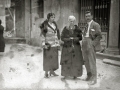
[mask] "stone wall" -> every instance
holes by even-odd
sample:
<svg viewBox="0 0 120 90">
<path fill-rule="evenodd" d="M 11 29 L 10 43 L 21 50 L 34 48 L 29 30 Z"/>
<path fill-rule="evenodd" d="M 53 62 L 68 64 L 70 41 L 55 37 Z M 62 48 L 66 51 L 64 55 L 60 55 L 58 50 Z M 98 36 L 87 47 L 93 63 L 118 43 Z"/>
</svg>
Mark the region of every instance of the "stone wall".
<svg viewBox="0 0 120 90">
<path fill-rule="evenodd" d="M 37 12 L 37 9 L 39 8 L 35 8 L 33 7 L 37 6 L 37 0 L 32 0 L 32 24 L 31 37 L 31 41 L 32 45 L 35 45 L 40 46 L 41 44 L 41 37 L 39 36 L 40 34 L 40 30 L 39 25 L 47 18 L 47 14 L 50 12 L 56 13 L 55 14 L 55 21 L 57 22 L 58 26 L 58 27 L 60 30 L 61 32 L 63 28 L 63 27 L 68 24 L 68 17 L 69 15 L 73 15 L 75 16 L 77 21 L 76 22 L 77 25 L 79 21 L 79 0 L 69 0 L 69 3 L 68 0 L 44 0 L 44 16 L 43 18 L 39 18 L 39 16 Z"/>
<path fill-rule="evenodd" d="M 67 25 L 68 23 L 68 16 L 70 15 L 74 15 L 76 18 L 76 24 L 78 24 L 79 20 L 79 0 L 68 0 L 70 1 L 66 0 L 44 0 L 44 13 L 43 17 L 40 17 L 39 9 L 40 9 L 38 5 L 38 0 L 21 0 L 21 4 L 20 2 L 17 6 L 16 4 L 16 37 L 18 37 L 25 38 L 27 42 L 28 43 L 35 46 L 41 46 L 41 39 L 40 35 L 41 31 L 39 27 L 42 22 L 47 18 L 47 14 L 50 12 L 56 13 L 55 14 L 56 18 L 55 19 L 56 23 L 57 21 L 58 27 L 59 28 L 61 32 L 63 28 L 63 27 Z"/>
<path fill-rule="evenodd" d="M 70 15 L 74 15 L 75 16 L 77 21 L 76 22 L 77 25 L 79 21 L 79 0 L 68 0 L 70 1 L 64 0 L 45 0 L 44 3 L 45 9 L 44 13 L 45 12 L 44 18 L 46 18 L 47 14 L 47 13 L 51 12 L 55 13 L 56 17 L 56 19 L 55 19 L 57 22 L 59 28 L 62 32 L 63 27 L 68 24 L 68 16 Z"/>
<path fill-rule="evenodd" d="M 25 38 L 25 5 L 24 0 L 19 0 L 21 1 L 14 3 L 16 4 L 15 7 L 15 26 L 16 32 L 16 36 L 21 38 Z"/>
<path fill-rule="evenodd" d="M 2 24 L 5 28 L 6 27 L 5 20 L 5 1 L 4 0 L 0 0 L 0 19 L 2 20 Z"/>
</svg>

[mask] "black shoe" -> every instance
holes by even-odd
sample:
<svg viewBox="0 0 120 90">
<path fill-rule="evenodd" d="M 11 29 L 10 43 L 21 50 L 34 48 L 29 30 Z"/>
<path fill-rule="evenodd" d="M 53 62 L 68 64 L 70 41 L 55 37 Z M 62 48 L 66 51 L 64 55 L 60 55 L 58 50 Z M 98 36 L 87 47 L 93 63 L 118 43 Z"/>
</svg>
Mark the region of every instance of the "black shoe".
<svg viewBox="0 0 120 90">
<path fill-rule="evenodd" d="M 44 78 L 49 78 L 47 73 L 46 72 Z"/>
<path fill-rule="evenodd" d="M 87 84 L 92 85 L 93 85 L 97 83 L 96 79 L 95 81 L 91 81 Z"/>
<path fill-rule="evenodd" d="M 54 72 L 50 72 L 50 77 L 51 75 L 56 76 L 60 76 L 58 75 Z"/>
<path fill-rule="evenodd" d="M 90 71 L 87 75 L 86 81 L 89 81 L 92 76 L 92 73 Z"/>
</svg>

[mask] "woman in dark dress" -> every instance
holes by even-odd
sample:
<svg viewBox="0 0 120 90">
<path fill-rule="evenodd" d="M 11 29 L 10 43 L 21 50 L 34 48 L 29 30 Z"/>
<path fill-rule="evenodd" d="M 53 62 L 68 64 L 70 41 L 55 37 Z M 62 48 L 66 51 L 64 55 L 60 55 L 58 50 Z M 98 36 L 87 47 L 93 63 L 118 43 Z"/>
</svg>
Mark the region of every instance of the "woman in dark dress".
<svg viewBox="0 0 120 90">
<path fill-rule="evenodd" d="M 79 42 L 81 39 L 82 41 L 82 33 L 80 29 L 79 29 L 77 25 L 74 25 L 74 23 L 76 19 L 74 16 L 69 16 L 68 20 L 69 22 L 69 26 L 65 26 L 62 32 L 61 36 L 61 40 L 64 42 L 62 50 L 61 60 L 60 65 L 61 63 L 61 75 L 65 77 L 63 78 L 66 78 L 66 76 L 70 76 L 74 78 L 72 79 L 74 79 L 81 76 L 82 74 L 83 56 L 82 58 L 82 55 L 81 46 Z"/>
<path fill-rule="evenodd" d="M 41 35 L 43 35 L 42 45 L 43 47 L 43 69 L 45 72 L 45 77 L 47 78 L 49 77 L 48 73 L 50 70 L 50 77 L 51 75 L 55 76 L 58 76 L 54 71 L 58 69 L 59 64 L 58 63 L 58 51 L 60 36 L 59 30 L 55 21 L 54 22 L 55 16 L 55 14 L 53 13 L 49 13 L 47 16 L 47 20 L 46 20 L 42 23 L 40 27 L 41 29 Z"/>
<path fill-rule="evenodd" d="M 5 48 L 5 43 L 3 35 L 4 29 L 5 28 L 1 25 L 2 21 L 0 19 L 0 53 L 3 53 Z"/>
</svg>

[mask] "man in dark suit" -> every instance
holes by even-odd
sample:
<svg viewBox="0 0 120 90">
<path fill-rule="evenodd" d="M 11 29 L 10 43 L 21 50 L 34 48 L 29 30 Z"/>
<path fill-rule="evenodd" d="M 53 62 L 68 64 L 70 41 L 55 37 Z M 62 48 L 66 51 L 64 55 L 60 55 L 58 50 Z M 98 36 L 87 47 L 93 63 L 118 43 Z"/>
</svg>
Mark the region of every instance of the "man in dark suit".
<svg viewBox="0 0 120 90">
<path fill-rule="evenodd" d="M 87 72 L 87 76 L 86 81 L 90 81 L 88 84 L 92 85 L 96 83 L 97 81 L 97 76 L 96 61 L 96 51 L 99 51 L 101 46 L 100 45 L 100 41 L 102 37 L 101 33 L 101 29 L 99 24 L 93 20 L 93 17 L 91 12 L 90 11 L 86 11 L 85 16 L 87 23 L 86 27 L 83 31 L 83 35 L 82 46 L 82 50 L 83 54 L 84 62 Z"/>
</svg>

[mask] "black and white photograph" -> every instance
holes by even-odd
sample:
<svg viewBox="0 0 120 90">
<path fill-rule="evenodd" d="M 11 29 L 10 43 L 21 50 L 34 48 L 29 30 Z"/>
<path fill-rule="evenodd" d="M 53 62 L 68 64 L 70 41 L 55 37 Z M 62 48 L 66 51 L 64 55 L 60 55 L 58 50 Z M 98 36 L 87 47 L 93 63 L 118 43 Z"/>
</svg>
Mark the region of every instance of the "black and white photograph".
<svg viewBox="0 0 120 90">
<path fill-rule="evenodd" d="M 0 0 L 0 90 L 120 90 L 120 0 Z"/>
</svg>

